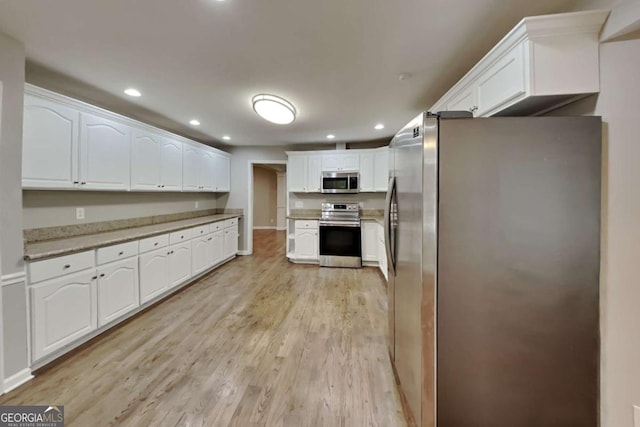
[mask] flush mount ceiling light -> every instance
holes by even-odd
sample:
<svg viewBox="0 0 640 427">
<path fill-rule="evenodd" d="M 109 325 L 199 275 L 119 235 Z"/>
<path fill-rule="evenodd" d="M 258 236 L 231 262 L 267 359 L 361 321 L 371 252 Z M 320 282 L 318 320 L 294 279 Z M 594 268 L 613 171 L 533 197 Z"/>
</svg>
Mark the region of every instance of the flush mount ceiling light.
<svg viewBox="0 0 640 427">
<path fill-rule="evenodd" d="M 334 139 L 335 137 L 335 135 L 331 134 L 330 134 L 325 137 L 328 139 Z"/>
<path fill-rule="evenodd" d="M 141 95 L 140 91 L 139 91 L 136 89 L 132 88 L 128 88 L 123 92 L 129 96 L 134 97 L 140 97 Z"/>
<path fill-rule="evenodd" d="M 374 128 L 377 130 L 385 129 L 383 128 L 385 127 L 384 124 L 378 123 L 380 124 L 376 124 Z"/>
<path fill-rule="evenodd" d="M 224 135 L 222 138 L 222 139 L 227 141 L 231 139 L 231 137 L 227 135 Z"/>
<path fill-rule="evenodd" d="M 252 102 L 254 111 L 263 118 L 268 121 L 277 124 L 284 125 L 292 123 L 296 117 L 296 111 L 294 106 L 289 102 L 282 98 L 273 95 L 261 94 L 253 97 Z"/>
<path fill-rule="evenodd" d="M 189 123 L 194 126 L 199 126 L 201 124 L 198 120 L 194 119 L 192 121 L 191 119 Z"/>
</svg>

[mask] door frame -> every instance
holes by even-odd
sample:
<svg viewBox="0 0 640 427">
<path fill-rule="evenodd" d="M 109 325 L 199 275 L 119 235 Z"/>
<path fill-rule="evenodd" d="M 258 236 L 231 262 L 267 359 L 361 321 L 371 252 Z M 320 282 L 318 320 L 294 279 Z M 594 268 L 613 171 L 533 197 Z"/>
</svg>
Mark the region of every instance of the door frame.
<svg viewBox="0 0 640 427">
<path fill-rule="evenodd" d="M 254 165 L 287 165 L 287 160 L 248 160 L 248 186 L 249 190 L 247 207 L 246 226 L 245 230 L 247 231 L 245 255 L 251 255 L 253 252 L 253 214 L 254 192 L 254 176 L 253 171 Z M 286 180 L 285 181 L 285 212 L 288 212 L 288 192 Z"/>
</svg>

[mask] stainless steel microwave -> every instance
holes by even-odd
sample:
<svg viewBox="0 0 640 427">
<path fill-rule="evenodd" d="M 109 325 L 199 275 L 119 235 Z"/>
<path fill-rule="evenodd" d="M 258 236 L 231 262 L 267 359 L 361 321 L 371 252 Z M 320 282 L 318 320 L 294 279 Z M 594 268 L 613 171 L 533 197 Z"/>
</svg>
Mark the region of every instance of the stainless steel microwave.
<svg viewBox="0 0 640 427">
<path fill-rule="evenodd" d="M 321 179 L 321 193 L 359 193 L 359 172 L 323 172 Z"/>
</svg>

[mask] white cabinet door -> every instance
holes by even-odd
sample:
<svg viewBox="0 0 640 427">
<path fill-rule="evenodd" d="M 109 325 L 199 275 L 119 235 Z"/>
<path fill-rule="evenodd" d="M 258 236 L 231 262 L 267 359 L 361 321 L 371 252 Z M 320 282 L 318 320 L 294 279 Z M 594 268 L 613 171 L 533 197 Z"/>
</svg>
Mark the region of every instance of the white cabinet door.
<svg viewBox="0 0 640 427">
<path fill-rule="evenodd" d="M 97 284 L 98 300 L 98 326 L 101 327 L 123 315 L 137 308 L 140 304 L 138 280 L 138 261 L 136 256 L 131 258 L 109 264 L 98 268 L 98 280 Z"/>
<path fill-rule="evenodd" d="M 131 153 L 131 189 L 136 190 L 151 190 L 155 191 L 161 189 L 160 179 L 162 142 L 161 137 L 152 133 L 138 129 L 133 130 Z"/>
<path fill-rule="evenodd" d="M 199 169 L 201 161 L 200 160 L 200 149 L 194 145 L 190 144 L 183 144 L 183 172 L 182 189 L 185 191 L 199 191 L 200 189 L 199 179 L 200 175 Z"/>
<path fill-rule="evenodd" d="M 377 231 L 378 253 L 378 257 L 379 267 L 385 278 L 388 279 L 388 268 L 387 261 L 386 248 L 384 240 L 384 230 L 383 225 L 377 224 Z"/>
<path fill-rule="evenodd" d="M 230 192 L 230 158 L 222 155 L 216 154 L 215 157 L 215 164 L 214 168 L 215 172 L 215 190 L 218 192 Z"/>
<path fill-rule="evenodd" d="M 172 288 L 181 284 L 188 280 L 192 276 L 191 269 L 191 241 L 187 241 L 187 242 L 172 246 L 169 249 L 169 279 L 170 277 L 169 287 Z"/>
<path fill-rule="evenodd" d="M 322 156 L 322 162 L 321 167 L 322 171 L 339 171 L 340 167 L 339 156 L 336 154 L 326 154 Z"/>
<path fill-rule="evenodd" d="M 22 184 L 24 188 L 76 188 L 79 181 L 78 174 L 78 152 L 79 112 L 73 109 L 29 95 L 24 95 Z"/>
<path fill-rule="evenodd" d="M 287 169 L 288 191 L 291 192 L 302 192 L 306 191 L 307 171 L 307 157 L 302 155 L 295 155 L 293 156 L 289 156 L 288 161 Z"/>
<path fill-rule="evenodd" d="M 192 273 L 194 276 L 207 270 L 211 265 L 211 255 L 210 242 L 211 236 L 207 235 L 192 240 Z"/>
<path fill-rule="evenodd" d="M 182 191 L 182 181 L 183 173 L 182 169 L 183 165 L 182 152 L 182 143 L 168 138 L 162 138 L 161 144 L 160 184 L 163 191 Z"/>
<path fill-rule="evenodd" d="M 360 184 L 360 192 L 374 192 L 374 153 L 360 153 L 360 174 L 359 178 Z"/>
<path fill-rule="evenodd" d="M 211 238 L 210 246 L 211 252 L 211 265 L 216 264 L 224 259 L 224 230 L 220 230 L 211 234 L 210 238 Z"/>
<path fill-rule="evenodd" d="M 318 260 L 318 229 L 295 229 L 295 258 L 302 260 Z"/>
<path fill-rule="evenodd" d="M 50 353 L 63 347 L 97 328 L 97 301 L 95 285 L 95 271 L 94 269 L 43 282 L 30 288 L 33 329 L 33 360 L 38 360 Z"/>
<path fill-rule="evenodd" d="M 335 153 L 330 154 L 322 155 L 322 171 L 352 171 L 356 172 L 359 171 L 359 154 Z"/>
<path fill-rule="evenodd" d="M 378 261 L 378 227 L 377 223 L 370 221 L 362 221 L 362 261 Z"/>
<path fill-rule="evenodd" d="M 501 59 L 484 72 L 477 82 L 477 116 L 483 116 L 489 113 L 512 100 L 525 95 L 527 91 L 526 83 L 524 42 L 522 42 Z"/>
<path fill-rule="evenodd" d="M 130 179 L 130 127 L 92 114 L 81 113 L 80 146 L 80 180 L 82 189 L 109 190 L 128 190 Z"/>
<path fill-rule="evenodd" d="M 389 173 L 389 152 L 387 147 L 380 149 L 376 150 L 374 157 L 374 191 L 379 192 L 386 192 L 388 187 Z"/>
<path fill-rule="evenodd" d="M 230 257 L 236 254 L 238 250 L 238 229 L 237 225 L 232 227 L 224 229 L 223 245 L 224 257 L 225 259 Z"/>
<path fill-rule="evenodd" d="M 142 304 L 147 302 L 166 291 L 169 286 L 169 255 L 170 249 L 166 248 L 162 248 L 142 255 L 139 258 L 140 290 L 140 299 Z"/>
<path fill-rule="evenodd" d="M 315 192 L 320 193 L 321 191 L 322 157 L 322 155 L 309 155 L 307 158 L 307 167 L 306 192 Z"/>
<path fill-rule="evenodd" d="M 461 89 L 460 92 L 453 96 L 447 105 L 445 110 L 452 111 L 466 111 L 471 112 L 475 115 L 478 109 L 477 105 L 476 94 L 476 89 L 477 87 L 475 83 Z"/>
<path fill-rule="evenodd" d="M 205 149 L 201 149 L 200 157 L 199 180 L 199 187 L 200 191 L 215 191 L 215 154 L 207 148 L 203 148 Z"/>
</svg>

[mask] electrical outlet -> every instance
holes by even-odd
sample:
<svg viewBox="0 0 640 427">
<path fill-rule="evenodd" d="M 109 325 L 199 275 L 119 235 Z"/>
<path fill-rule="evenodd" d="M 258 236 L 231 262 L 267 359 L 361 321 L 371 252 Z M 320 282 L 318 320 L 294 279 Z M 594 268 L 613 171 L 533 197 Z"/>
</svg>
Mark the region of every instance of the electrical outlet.
<svg viewBox="0 0 640 427">
<path fill-rule="evenodd" d="M 195 207 L 196 209 L 199 208 L 199 202 L 197 201 L 195 201 Z"/>
<path fill-rule="evenodd" d="M 295 204 L 295 208 L 302 208 L 304 207 L 304 203 L 301 201 L 296 201 Z"/>
<path fill-rule="evenodd" d="M 76 219 L 78 220 L 85 219 L 85 212 L 84 208 L 80 207 L 76 208 Z"/>
<path fill-rule="evenodd" d="M 640 427 L 640 406 L 635 406 L 633 407 L 634 411 L 634 427 Z"/>
</svg>

